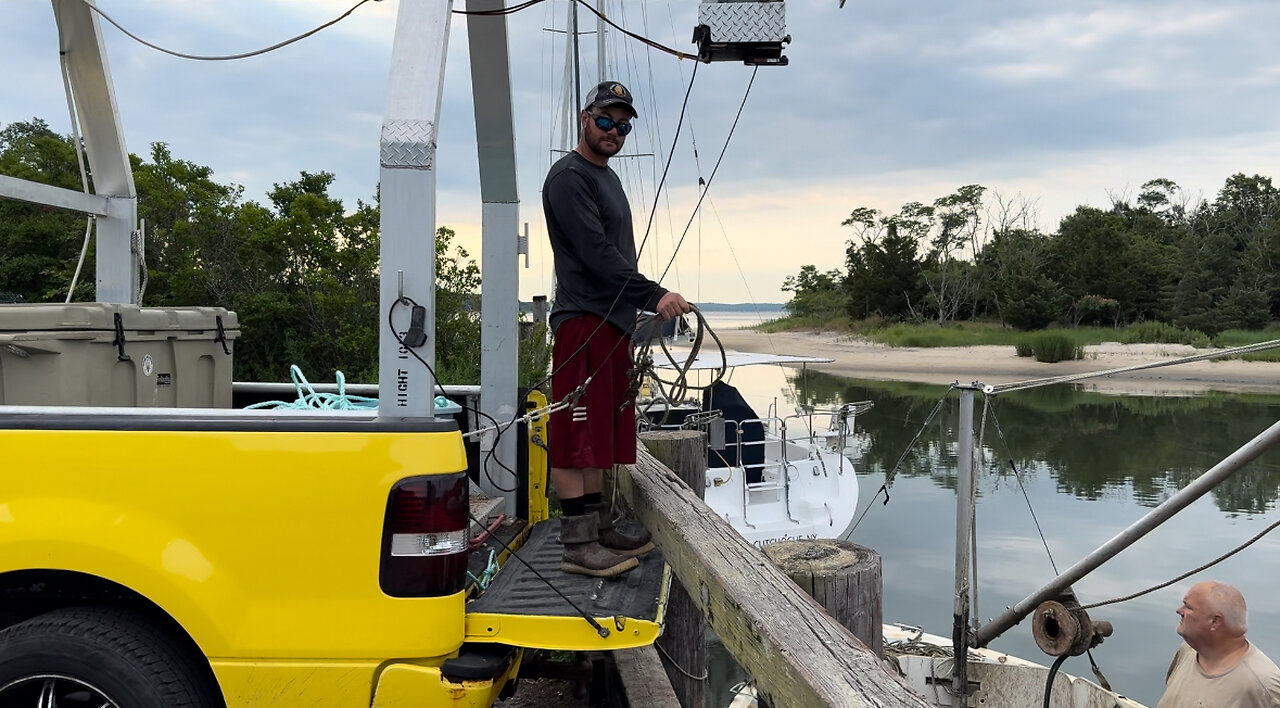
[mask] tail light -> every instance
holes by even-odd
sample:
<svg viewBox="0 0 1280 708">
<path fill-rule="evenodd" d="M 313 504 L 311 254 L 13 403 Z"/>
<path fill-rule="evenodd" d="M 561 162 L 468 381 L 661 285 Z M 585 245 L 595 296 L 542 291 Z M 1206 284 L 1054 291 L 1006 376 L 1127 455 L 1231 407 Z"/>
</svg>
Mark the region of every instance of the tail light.
<svg viewBox="0 0 1280 708">
<path fill-rule="evenodd" d="M 390 494 L 383 528 L 382 553 L 379 580 L 382 591 L 393 597 L 437 597 L 455 594 L 465 588 L 467 577 L 469 514 L 469 487 L 466 473 L 448 475 L 418 476 L 404 479 L 395 484 Z"/>
</svg>

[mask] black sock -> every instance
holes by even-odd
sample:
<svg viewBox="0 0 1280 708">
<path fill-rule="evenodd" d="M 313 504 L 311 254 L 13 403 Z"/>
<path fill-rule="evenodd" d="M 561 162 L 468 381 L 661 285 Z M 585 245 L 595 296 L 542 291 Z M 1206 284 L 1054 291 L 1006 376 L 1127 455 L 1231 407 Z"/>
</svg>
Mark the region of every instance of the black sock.
<svg viewBox="0 0 1280 708">
<path fill-rule="evenodd" d="M 603 502 L 603 497 L 602 492 L 597 492 L 593 493 L 586 493 L 582 499 L 585 505 L 589 506 L 595 504 L 599 504 Z"/>
<path fill-rule="evenodd" d="M 560 501 L 561 509 L 564 516 L 581 516 L 586 514 L 586 497 L 581 496 L 572 498 L 562 498 Z"/>
</svg>

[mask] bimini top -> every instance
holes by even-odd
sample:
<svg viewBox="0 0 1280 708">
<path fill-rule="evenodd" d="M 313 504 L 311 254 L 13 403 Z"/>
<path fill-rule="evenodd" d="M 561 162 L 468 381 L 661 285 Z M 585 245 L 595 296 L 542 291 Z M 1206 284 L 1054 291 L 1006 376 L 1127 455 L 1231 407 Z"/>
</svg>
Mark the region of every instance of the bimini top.
<svg viewBox="0 0 1280 708">
<path fill-rule="evenodd" d="M 723 359 L 718 349 L 703 348 L 694 359 L 688 370 L 716 370 L 722 367 L 731 367 L 767 364 L 789 366 L 804 366 L 810 364 L 833 363 L 834 358 L 797 355 L 752 353 L 724 350 Z M 690 352 L 687 348 L 670 348 L 670 358 L 662 352 L 654 352 L 654 366 L 661 369 L 674 370 L 683 369 Z"/>
</svg>

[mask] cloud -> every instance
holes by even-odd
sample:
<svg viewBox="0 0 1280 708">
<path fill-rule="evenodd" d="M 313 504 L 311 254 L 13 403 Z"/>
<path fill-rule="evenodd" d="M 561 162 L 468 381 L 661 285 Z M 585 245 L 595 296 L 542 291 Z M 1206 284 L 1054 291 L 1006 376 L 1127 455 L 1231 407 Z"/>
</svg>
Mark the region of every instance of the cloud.
<svg viewBox="0 0 1280 708">
<path fill-rule="evenodd" d="M 710 193 L 734 251 L 703 214 L 701 263 L 691 236 L 676 260 L 682 282 L 701 281 L 709 299 L 778 301 L 782 278 L 807 263 L 838 268 L 847 236 L 838 223 L 855 206 L 870 205 L 892 213 L 906 201 L 929 201 L 971 182 L 1034 199 L 1049 229 L 1078 203 L 1106 206 L 1109 192 L 1133 188 L 1154 176 L 1170 177 L 1190 191 L 1212 195 L 1232 172 L 1274 174 L 1280 139 L 1272 126 L 1280 104 L 1270 28 L 1280 24 L 1280 5 L 1259 0 L 1106 3 L 1092 0 L 1065 6 L 994 0 L 838 4 L 792 0 L 787 6 L 790 67 L 760 68 Z M 262 201 L 273 183 L 294 179 L 300 170 L 334 172 L 333 192 L 348 204 L 372 198 L 378 178 L 377 151 L 397 1 L 367 2 L 336 26 L 266 56 L 235 62 L 196 62 L 159 55 L 103 24 L 127 145 L 144 156 L 151 142 L 168 142 L 175 156 L 213 167 L 216 179 L 244 184 L 247 198 Z M 655 182 L 666 164 L 682 109 L 685 116 L 670 168 L 671 214 L 663 207 L 655 242 L 669 250 L 687 221 L 699 178 L 708 179 L 747 90 L 751 68 L 728 64 L 699 65 L 687 106 L 683 103 L 695 62 L 680 62 L 612 34 L 608 75 L 629 83 L 642 112 L 627 150 L 646 154 L 616 166 L 629 183 Z M 228 53 L 263 47 L 328 21 L 350 8 L 356 0 L 228 0 L 224 2 L 115 0 L 101 3 L 123 25 L 152 42 L 196 53 Z M 567 2 L 554 0 L 507 18 L 522 221 L 529 221 L 535 246 L 544 240 L 538 190 L 564 123 L 555 89 L 562 81 Z M 38 3 L 5 3 L 0 9 L 0 124 L 39 116 L 69 133 L 51 11 Z M 480 199 L 466 18 L 453 16 L 439 127 L 439 219 L 478 243 Z M 690 50 L 696 2 L 609 3 L 610 19 L 677 49 Z M 535 247 L 532 271 L 523 275 L 522 296 L 545 289 L 550 273 Z M 595 35 L 583 35 L 583 88 L 597 78 Z M 654 191 L 648 185 L 632 210 L 647 215 Z M 782 250 L 773 247 L 780 234 L 804 245 Z M 594 31 L 594 17 L 582 12 L 582 28 Z"/>
</svg>

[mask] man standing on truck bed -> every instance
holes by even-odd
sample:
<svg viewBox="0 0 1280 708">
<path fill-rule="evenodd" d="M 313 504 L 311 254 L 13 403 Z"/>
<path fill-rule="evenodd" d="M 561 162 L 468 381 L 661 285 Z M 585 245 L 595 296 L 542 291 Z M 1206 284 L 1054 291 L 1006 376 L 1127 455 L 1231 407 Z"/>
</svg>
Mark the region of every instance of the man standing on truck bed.
<svg viewBox="0 0 1280 708">
<path fill-rule="evenodd" d="M 618 175 L 608 167 L 608 159 L 620 151 L 637 115 L 630 92 L 620 82 L 604 81 L 592 89 L 579 116 L 582 134 L 576 149 L 552 165 L 543 185 L 543 207 L 555 261 L 556 289 L 549 323 L 554 333 L 552 360 L 552 396 L 558 402 L 586 382 L 585 391 L 570 408 L 552 414 L 549 433 L 552 480 L 562 504 L 563 571 L 610 578 L 638 566 L 634 557 L 654 548 L 647 532 L 628 534 L 614 527 L 612 514 L 602 497 L 603 469 L 636 462 L 635 407 L 630 386 L 631 338 L 638 308 L 655 311 L 668 319 L 690 311 L 690 305 L 680 294 L 668 291 L 638 272 L 631 211 Z"/>
</svg>

